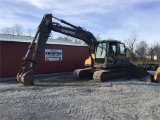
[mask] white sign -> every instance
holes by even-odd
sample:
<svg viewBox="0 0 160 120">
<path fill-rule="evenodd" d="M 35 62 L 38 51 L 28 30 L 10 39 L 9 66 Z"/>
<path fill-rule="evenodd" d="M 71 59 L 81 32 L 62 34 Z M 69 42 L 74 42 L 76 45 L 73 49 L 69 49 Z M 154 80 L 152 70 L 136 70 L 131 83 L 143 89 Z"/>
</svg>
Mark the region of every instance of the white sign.
<svg viewBox="0 0 160 120">
<path fill-rule="evenodd" d="M 62 50 L 50 49 L 45 49 L 45 61 L 62 61 Z"/>
</svg>

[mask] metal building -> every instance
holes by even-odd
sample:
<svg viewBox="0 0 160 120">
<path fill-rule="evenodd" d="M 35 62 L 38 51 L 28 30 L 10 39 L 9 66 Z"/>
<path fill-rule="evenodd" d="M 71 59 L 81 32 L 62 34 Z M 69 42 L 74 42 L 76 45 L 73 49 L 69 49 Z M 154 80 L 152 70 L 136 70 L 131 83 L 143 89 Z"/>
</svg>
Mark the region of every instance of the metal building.
<svg viewBox="0 0 160 120">
<path fill-rule="evenodd" d="M 84 63 L 85 59 L 87 59 L 89 55 L 88 53 L 88 49 L 86 45 L 82 45 L 60 40 L 49 39 L 43 51 L 34 73 L 35 74 L 44 74 L 56 72 L 67 72 L 72 71 L 78 68 L 84 68 Z M 15 77 L 18 72 L 22 64 L 22 57 L 24 57 L 27 51 L 28 47 L 30 43 L 33 38 L 32 37 L 20 36 L 8 35 L 0 34 L 0 78 L 5 77 Z"/>
</svg>

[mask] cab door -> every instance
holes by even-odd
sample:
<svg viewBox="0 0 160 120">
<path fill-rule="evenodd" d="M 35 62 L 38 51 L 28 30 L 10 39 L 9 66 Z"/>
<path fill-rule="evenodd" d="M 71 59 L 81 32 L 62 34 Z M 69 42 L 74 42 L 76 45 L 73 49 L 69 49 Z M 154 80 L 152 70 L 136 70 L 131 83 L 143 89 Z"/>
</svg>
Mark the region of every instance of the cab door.
<svg viewBox="0 0 160 120">
<path fill-rule="evenodd" d="M 126 51 L 125 44 L 121 43 L 117 43 L 117 57 L 116 55 L 117 59 L 117 63 L 125 63 L 126 61 Z"/>
</svg>

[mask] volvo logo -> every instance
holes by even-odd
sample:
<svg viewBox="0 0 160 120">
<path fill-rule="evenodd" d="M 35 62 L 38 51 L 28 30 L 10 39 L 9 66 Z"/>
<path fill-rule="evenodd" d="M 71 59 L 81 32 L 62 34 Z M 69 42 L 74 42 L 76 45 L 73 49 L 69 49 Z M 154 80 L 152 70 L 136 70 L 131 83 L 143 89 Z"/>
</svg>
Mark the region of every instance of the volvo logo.
<svg viewBox="0 0 160 120">
<path fill-rule="evenodd" d="M 62 32 L 68 34 L 75 35 L 75 32 L 68 30 L 62 29 Z"/>
</svg>

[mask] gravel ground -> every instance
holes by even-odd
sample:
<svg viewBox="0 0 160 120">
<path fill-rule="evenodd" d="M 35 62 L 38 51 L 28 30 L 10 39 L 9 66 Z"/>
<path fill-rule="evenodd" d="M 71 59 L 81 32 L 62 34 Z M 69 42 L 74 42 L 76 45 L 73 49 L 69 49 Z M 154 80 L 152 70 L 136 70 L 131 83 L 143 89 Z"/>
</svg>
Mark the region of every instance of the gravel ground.
<svg viewBox="0 0 160 120">
<path fill-rule="evenodd" d="M 35 77 L 35 86 L 24 86 L 21 84 L 16 82 L 14 78 L 0 79 L 0 119 L 3 120 L 66 120 L 160 120 L 160 84 L 156 83 L 148 83 L 144 81 L 132 80 L 129 81 L 124 79 L 114 80 L 102 83 L 91 80 L 85 81 L 75 80 L 72 75 L 72 73 L 56 73 L 58 74 L 40 75 Z"/>
</svg>

